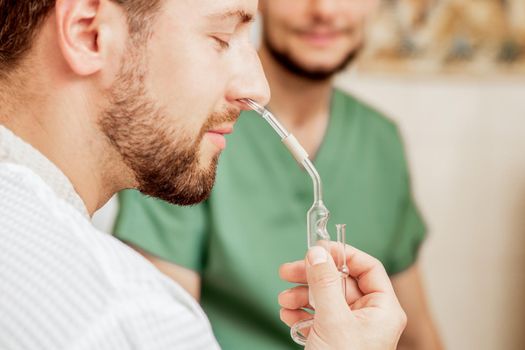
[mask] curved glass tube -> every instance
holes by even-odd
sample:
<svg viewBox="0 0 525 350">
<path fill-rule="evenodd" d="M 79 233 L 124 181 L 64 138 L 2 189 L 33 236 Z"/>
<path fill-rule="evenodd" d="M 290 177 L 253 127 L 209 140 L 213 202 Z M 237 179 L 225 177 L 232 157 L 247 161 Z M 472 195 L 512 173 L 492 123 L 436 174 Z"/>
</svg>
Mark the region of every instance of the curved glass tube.
<svg viewBox="0 0 525 350">
<path fill-rule="evenodd" d="M 312 207 L 307 211 L 307 241 L 309 249 L 323 241 L 330 241 L 331 239 L 327 230 L 327 226 L 330 215 L 329 211 L 324 204 L 322 199 L 323 195 L 321 179 L 317 170 L 309 158 L 307 153 L 293 136 L 292 134 L 287 131 L 272 113 L 252 100 L 248 99 L 243 99 L 242 101 L 259 114 L 267 121 L 280 137 L 299 164 L 307 171 L 313 182 L 313 189 L 314 199 Z M 346 278 L 348 275 L 348 270 L 346 266 L 345 248 L 345 225 L 337 225 L 337 241 L 343 245 L 339 250 L 336 263 L 341 272 L 343 291 L 346 295 Z M 314 319 L 308 319 L 296 323 L 291 329 L 291 337 L 296 343 L 305 346 L 308 337 L 302 331 L 309 328 L 313 325 Z M 314 301 L 310 294 L 310 305 L 314 306 Z"/>
</svg>

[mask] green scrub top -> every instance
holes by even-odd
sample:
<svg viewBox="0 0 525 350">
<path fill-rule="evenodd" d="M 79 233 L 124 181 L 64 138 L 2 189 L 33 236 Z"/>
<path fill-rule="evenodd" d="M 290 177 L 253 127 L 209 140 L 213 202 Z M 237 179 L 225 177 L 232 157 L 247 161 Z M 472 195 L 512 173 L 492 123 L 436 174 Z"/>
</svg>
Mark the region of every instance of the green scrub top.
<svg viewBox="0 0 525 350">
<path fill-rule="evenodd" d="M 306 172 L 299 167 L 269 125 L 252 111 L 243 113 L 236 126 L 235 132 L 228 136 L 228 147 L 221 156 L 214 190 L 207 202 L 191 207 L 177 207 L 132 191 L 120 193 L 120 210 L 114 231 L 118 237 L 166 260 L 198 272 L 202 276 L 201 304 L 208 316 L 220 345 L 225 349 L 298 349 L 289 336 L 289 328 L 280 321 L 277 295 L 292 286 L 279 279 L 278 268 L 283 263 L 303 259 L 307 249 L 306 214 L 313 201 L 312 181 Z M 425 233 L 425 227 L 412 198 L 407 167 L 400 135 L 395 125 L 381 114 L 342 91 L 334 90 L 331 103 L 331 114 L 325 137 L 314 161 L 324 184 L 324 201 L 331 213 L 328 229 L 335 235 L 335 223 L 347 223 L 347 242 L 382 260 L 389 274 L 395 274 L 413 265 Z"/>
</svg>

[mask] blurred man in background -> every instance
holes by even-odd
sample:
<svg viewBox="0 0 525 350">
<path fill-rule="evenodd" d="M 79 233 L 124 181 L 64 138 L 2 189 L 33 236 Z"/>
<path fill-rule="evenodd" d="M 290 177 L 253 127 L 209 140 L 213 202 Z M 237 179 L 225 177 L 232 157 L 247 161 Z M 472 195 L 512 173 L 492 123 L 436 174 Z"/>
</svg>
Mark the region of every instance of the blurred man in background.
<svg viewBox="0 0 525 350">
<path fill-rule="evenodd" d="M 349 227 L 348 241 L 381 260 L 389 273 L 398 296 L 408 316 L 408 326 L 401 340 L 400 349 L 440 349 L 441 345 L 426 304 L 417 262 L 418 253 L 425 236 L 425 227 L 412 196 L 408 171 L 400 135 L 395 125 L 379 112 L 333 86 L 333 76 L 354 60 L 363 44 L 365 21 L 376 5 L 372 0 L 339 1 L 333 0 L 267 0 L 260 3 L 263 25 L 262 45 L 259 53 L 271 87 L 273 97 L 269 107 L 301 142 L 315 163 L 325 184 L 325 202 L 331 211 L 331 223 L 347 223 Z M 225 349 L 293 349 L 288 328 L 278 321 L 279 315 L 285 323 L 291 324 L 298 315 L 277 308 L 275 300 L 282 289 L 291 286 L 275 278 L 275 272 L 283 262 L 301 258 L 306 250 L 306 213 L 312 202 L 312 184 L 307 174 L 298 167 L 269 126 L 253 112 L 245 112 L 229 139 L 230 147 L 224 154 L 218 170 L 217 185 L 208 201 L 193 208 L 178 208 L 133 192 L 122 193 L 115 233 L 123 240 L 134 246 L 169 276 L 181 283 L 200 302 L 208 314 L 219 342 Z M 285 292 L 279 297 L 287 299 Z"/>
</svg>

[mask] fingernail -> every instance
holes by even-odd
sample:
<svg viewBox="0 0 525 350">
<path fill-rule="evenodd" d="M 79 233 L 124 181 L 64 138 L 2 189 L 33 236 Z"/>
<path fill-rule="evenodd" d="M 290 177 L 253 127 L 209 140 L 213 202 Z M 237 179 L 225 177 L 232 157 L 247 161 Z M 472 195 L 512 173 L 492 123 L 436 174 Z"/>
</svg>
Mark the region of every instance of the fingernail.
<svg viewBox="0 0 525 350">
<path fill-rule="evenodd" d="M 313 246 L 315 247 L 310 248 L 308 252 L 308 259 L 309 263 L 313 266 L 323 263 L 327 262 L 327 252 L 323 247 L 317 246 Z"/>
</svg>

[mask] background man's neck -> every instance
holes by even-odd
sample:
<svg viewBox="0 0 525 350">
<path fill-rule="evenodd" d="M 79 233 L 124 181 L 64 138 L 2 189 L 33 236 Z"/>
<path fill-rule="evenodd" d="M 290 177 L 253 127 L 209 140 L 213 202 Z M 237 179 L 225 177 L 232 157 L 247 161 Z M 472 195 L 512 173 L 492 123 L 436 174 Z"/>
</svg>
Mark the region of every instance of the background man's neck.
<svg viewBox="0 0 525 350">
<path fill-rule="evenodd" d="M 295 135 L 313 160 L 323 141 L 329 122 L 331 100 L 333 85 L 332 80 L 322 81 L 314 81 L 292 74 L 280 65 L 263 46 L 259 53 L 272 93 L 272 97 L 269 106 L 287 129 Z"/>
<path fill-rule="evenodd" d="M 260 56 L 272 93 L 271 101 L 269 106 L 275 114 L 279 115 L 280 119 L 291 127 L 309 122 L 312 118 L 325 117 L 329 112 L 333 84 L 332 80 L 320 81 L 314 81 L 301 77 L 289 72 L 276 61 L 263 46 L 260 51 Z"/>
</svg>

